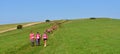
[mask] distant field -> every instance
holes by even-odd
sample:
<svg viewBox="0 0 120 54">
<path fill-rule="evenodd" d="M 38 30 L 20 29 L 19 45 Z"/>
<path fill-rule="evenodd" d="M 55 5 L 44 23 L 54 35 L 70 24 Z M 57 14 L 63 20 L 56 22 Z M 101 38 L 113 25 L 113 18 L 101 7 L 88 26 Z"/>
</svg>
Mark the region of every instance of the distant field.
<svg viewBox="0 0 120 54">
<path fill-rule="evenodd" d="M 108 19 L 97 19 L 93 20 L 87 19 L 83 19 L 79 20 L 80 19 L 76 20 L 70 20 L 67 22 L 61 25 L 61 27 L 52 34 L 49 34 L 48 45 L 45 49 L 43 46 L 43 41 L 41 40 L 42 41 L 42 45 L 40 46 L 31 47 L 30 45 L 29 38 L 29 33 L 32 29 L 35 34 L 38 30 L 42 35 L 43 33 L 43 32 L 46 28 L 50 27 L 50 25 L 49 23 L 45 23 L 39 24 L 33 26 L 27 27 L 22 30 L 17 30 L 11 31 L 4 33 L 0 34 L 0 54 L 120 54 L 120 36 L 120 20 Z"/>
<path fill-rule="evenodd" d="M 0 31 L 3 30 L 9 29 L 15 27 L 20 24 L 23 25 L 28 24 L 30 23 L 20 23 L 18 24 L 10 24 L 0 25 Z"/>
</svg>

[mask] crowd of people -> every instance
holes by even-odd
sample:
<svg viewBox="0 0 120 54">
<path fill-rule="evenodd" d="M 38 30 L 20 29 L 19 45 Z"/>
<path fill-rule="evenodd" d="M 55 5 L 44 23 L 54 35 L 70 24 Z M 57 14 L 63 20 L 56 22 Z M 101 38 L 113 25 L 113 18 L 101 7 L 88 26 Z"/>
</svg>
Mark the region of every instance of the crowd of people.
<svg viewBox="0 0 120 54">
<path fill-rule="evenodd" d="M 46 32 L 44 32 L 44 33 L 41 37 L 41 35 L 38 31 L 35 35 L 31 30 L 30 34 L 30 38 L 31 46 L 34 46 L 36 41 L 36 46 L 40 46 L 41 44 L 41 38 L 44 42 L 44 47 L 46 47 L 46 42 L 48 38 L 48 36 Z"/>
<path fill-rule="evenodd" d="M 54 25 L 44 31 L 44 34 L 42 35 L 38 32 L 35 34 L 31 31 L 29 35 L 30 37 L 31 46 L 35 46 L 33 45 L 40 46 L 41 44 L 41 38 L 44 42 L 44 47 L 46 47 L 47 46 L 48 34 L 53 33 L 53 30 L 55 30 L 59 27 L 56 25 Z M 35 43 L 36 43 L 36 44 L 35 45 Z"/>
</svg>

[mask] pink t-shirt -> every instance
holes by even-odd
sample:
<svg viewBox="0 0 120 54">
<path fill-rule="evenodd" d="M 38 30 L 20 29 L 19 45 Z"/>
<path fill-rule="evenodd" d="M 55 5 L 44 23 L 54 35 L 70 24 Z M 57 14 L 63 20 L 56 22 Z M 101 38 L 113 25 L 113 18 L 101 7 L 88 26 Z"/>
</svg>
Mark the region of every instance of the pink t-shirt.
<svg viewBox="0 0 120 54">
<path fill-rule="evenodd" d="M 50 32 L 52 30 L 48 29 L 47 28 L 47 32 Z"/>
<path fill-rule="evenodd" d="M 43 38 L 48 38 L 47 35 L 48 34 L 43 34 Z"/>
<path fill-rule="evenodd" d="M 36 34 L 36 39 L 39 39 L 40 38 L 40 34 Z"/>
<path fill-rule="evenodd" d="M 34 39 L 34 33 L 30 33 L 30 40 Z"/>
</svg>

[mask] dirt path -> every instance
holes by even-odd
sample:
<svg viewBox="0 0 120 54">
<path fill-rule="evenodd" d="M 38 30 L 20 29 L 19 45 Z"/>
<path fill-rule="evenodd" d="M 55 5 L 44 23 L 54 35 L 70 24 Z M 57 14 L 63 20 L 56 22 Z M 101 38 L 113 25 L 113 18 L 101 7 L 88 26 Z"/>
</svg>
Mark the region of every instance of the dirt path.
<svg viewBox="0 0 120 54">
<path fill-rule="evenodd" d="M 27 27 L 30 26 L 41 23 L 42 22 L 33 22 L 35 23 L 31 23 L 29 24 L 23 25 L 23 27 Z M 1 31 L 0 32 L 1 33 L 5 33 L 3 32 L 11 31 L 16 29 L 16 27 L 8 29 Z"/>
</svg>

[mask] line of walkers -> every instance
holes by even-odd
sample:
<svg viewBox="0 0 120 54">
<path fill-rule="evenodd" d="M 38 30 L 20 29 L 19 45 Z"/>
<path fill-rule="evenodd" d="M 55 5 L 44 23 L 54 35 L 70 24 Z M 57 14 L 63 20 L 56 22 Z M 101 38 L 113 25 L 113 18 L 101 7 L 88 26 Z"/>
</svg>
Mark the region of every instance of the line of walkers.
<svg viewBox="0 0 120 54">
<path fill-rule="evenodd" d="M 43 36 L 42 34 L 42 38 L 41 36 L 39 32 L 36 33 L 36 36 L 31 30 L 30 35 L 31 46 L 34 46 L 35 45 L 34 41 L 35 43 L 35 39 L 36 41 L 36 45 L 39 46 L 41 41 L 40 42 L 41 38 L 43 39 L 44 43 L 44 47 L 46 47 L 47 43 L 48 35 L 46 34 L 50 33 L 48 34 L 53 33 L 53 30 L 56 30 L 58 27 L 58 25 L 52 25 L 51 27 L 45 30 Z M 37 37 L 34 37 L 35 36 Z"/>
<path fill-rule="evenodd" d="M 36 41 L 36 45 L 36 46 L 40 46 L 41 44 L 40 45 L 41 39 L 42 38 L 44 42 L 44 47 L 46 47 L 46 42 L 48 38 L 48 36 L 46 32 L 44 32 L 44 33 L 41 38 L 41 35 L 38 31 L 35 35 L 31 30 L 29 37 L 30 36 L 31 47 L 32 46 L 34 46 L 35 44 L 34 42 Z"/>
</svg>

